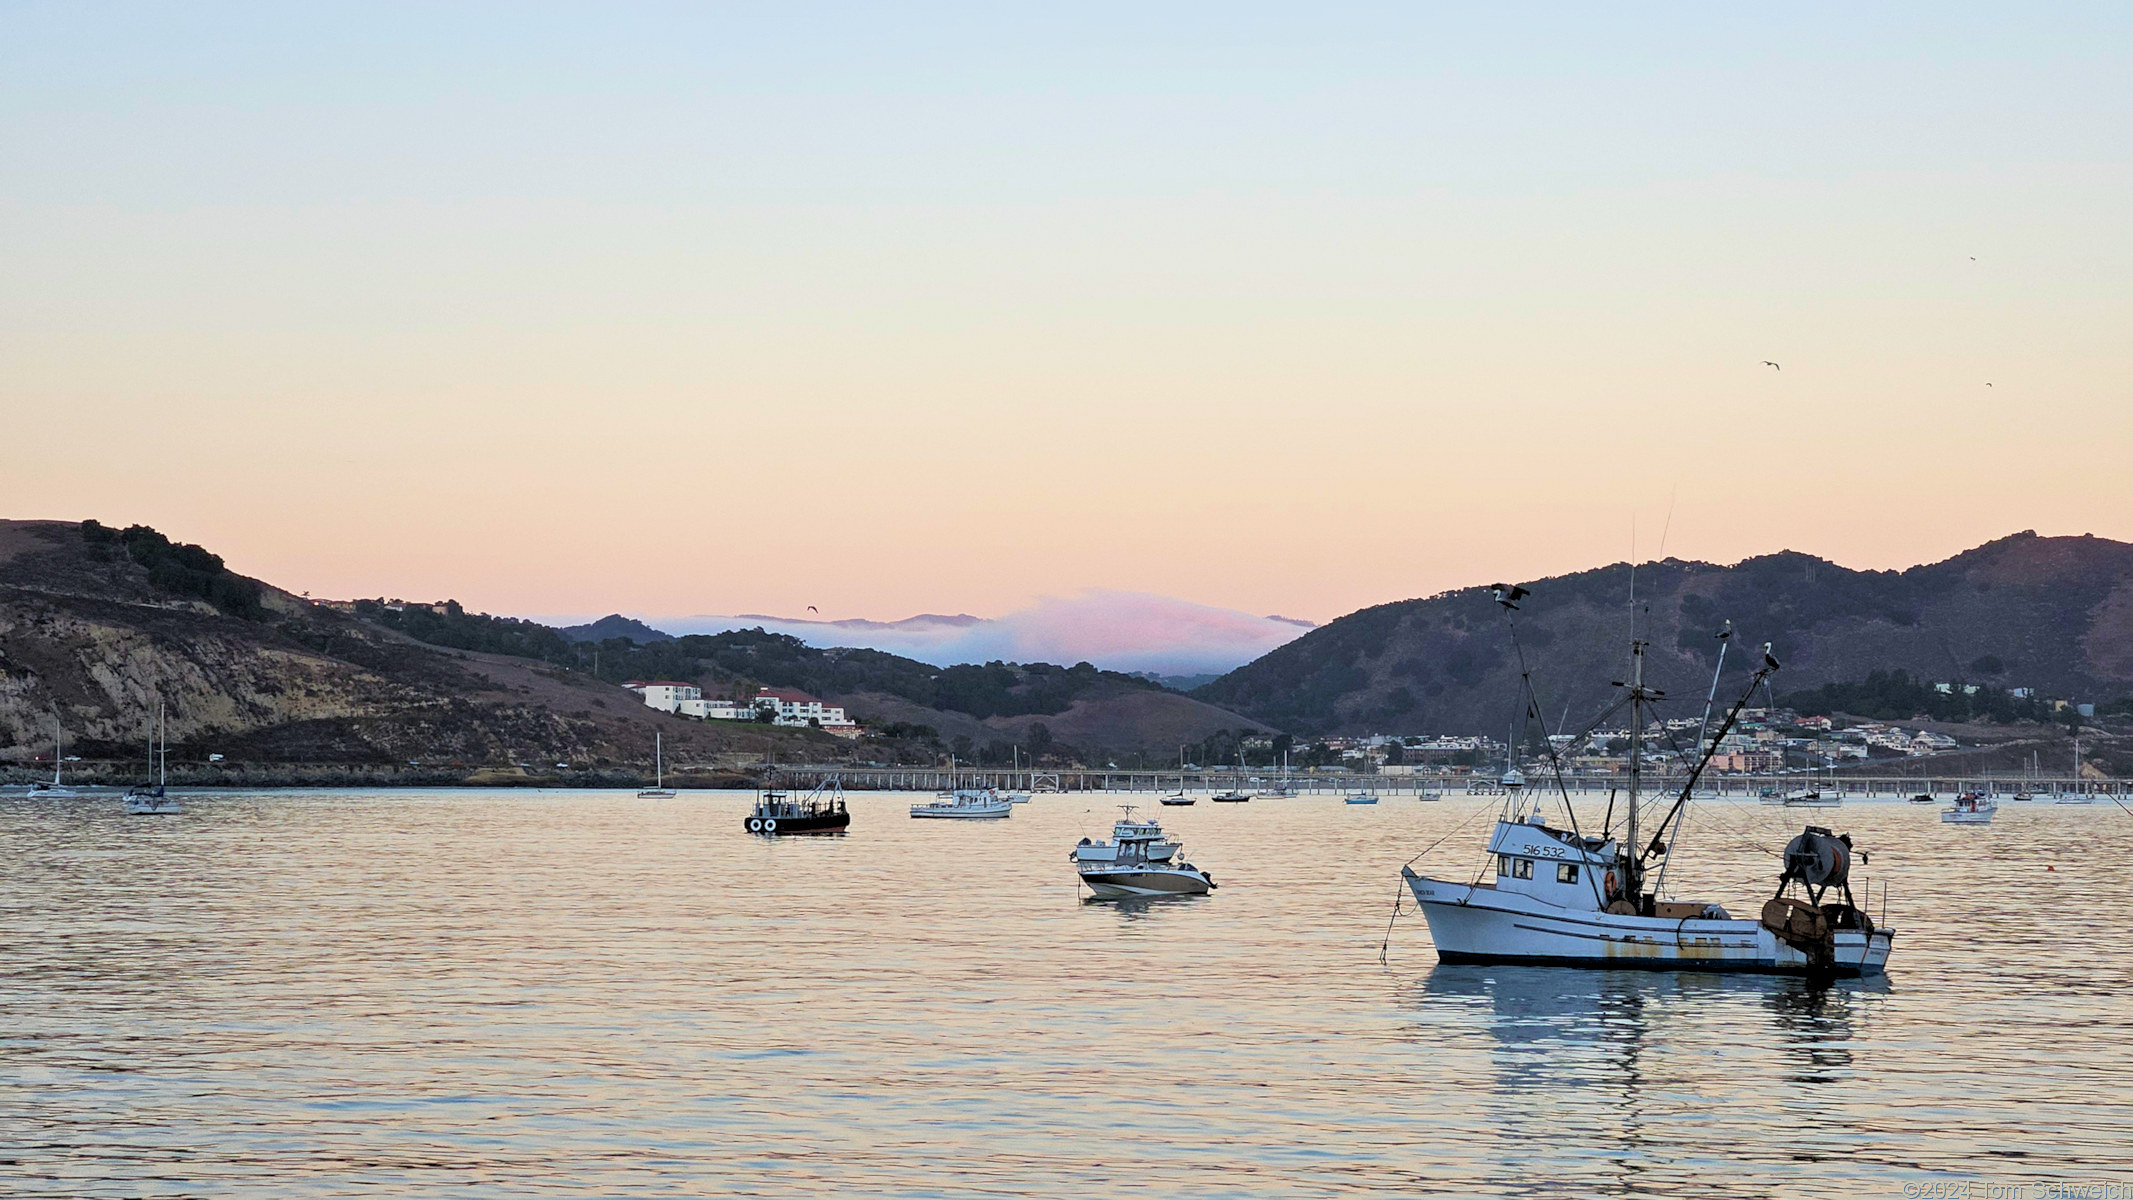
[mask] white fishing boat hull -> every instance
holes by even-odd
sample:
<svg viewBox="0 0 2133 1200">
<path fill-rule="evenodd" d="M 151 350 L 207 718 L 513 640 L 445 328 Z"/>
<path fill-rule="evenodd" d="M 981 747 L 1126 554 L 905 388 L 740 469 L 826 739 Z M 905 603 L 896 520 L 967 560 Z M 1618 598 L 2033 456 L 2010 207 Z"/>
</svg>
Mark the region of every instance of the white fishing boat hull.
<svg viewBox="0 0 2133 1200">
<path fill-rule="evenodd" d="M 1756 920 L 1647 917 L 1568 909 L 1486 886 L 1430 879 L 1403 868 L 1403 875 L 1422 910 L 1440 958 L 1447 963 L 1501 963 L 1613 969 L 1649 969 L 1800 974 L 1874 975 L 1883 973 L 1893 942 L 1893 929 L 1835 930 L 1833 961 L 1828 968 L 1815 968 L 1806 956 Z"/>
<path fill-rule="evenodd" d="M 1941 822 L 1945 824 L 1970 824 L 1981 825 L 1990 824 L 1997 810 L 1970 811 L 1948 810 L 1942 812 L 1940 816 Z"/>
</svg>

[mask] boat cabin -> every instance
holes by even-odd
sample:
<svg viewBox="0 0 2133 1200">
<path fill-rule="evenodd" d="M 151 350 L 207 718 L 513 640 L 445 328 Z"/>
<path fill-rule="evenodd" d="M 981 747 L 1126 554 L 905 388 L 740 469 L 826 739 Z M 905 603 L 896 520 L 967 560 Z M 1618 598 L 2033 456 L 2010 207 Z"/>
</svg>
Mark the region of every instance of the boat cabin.
<svg viewBox="0 0 2133 1200">
<path fill-rule="evenodd" d="M 1591 910 L 1602 909 L 1619 889 L 1619 879 L 1615 879 L 1618 848 L 1615 840 L 1580 836 L 1572 831 L 1547 827 L 1538 814 L 1525 821 L 1498 820 L 1488 846 L 1495 865 L 1494 887 L 1500 891 L 1518 892 L 1561 907 Z"/>
</svg>

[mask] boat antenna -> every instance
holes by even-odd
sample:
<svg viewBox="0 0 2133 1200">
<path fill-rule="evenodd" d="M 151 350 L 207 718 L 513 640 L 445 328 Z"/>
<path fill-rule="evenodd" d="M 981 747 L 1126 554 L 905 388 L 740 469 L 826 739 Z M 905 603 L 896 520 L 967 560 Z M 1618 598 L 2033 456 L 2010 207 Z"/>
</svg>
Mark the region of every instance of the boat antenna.
<svg viewBox="0 0 2133 1200">
<path fill-rule="evenodd" d="M 1518 663 L 1522 688 L 1523 717 L 1525 721 L 1540 724 L 1544 751 L 1573 834 L 1582 842 L 1584 838 L 1575 809 L 1570 799 L 1560 757 L 1553 739 L 1549 737 L 1545 721 L 1512 614 L 1519 609 L 1517 601 L 1530 594 L 1529 589 L 1496 583 L 1492 588 L 1503 615 Z M 1588 881 L 1598 899 L 1604 904 L 1604 897 L 1600 897 L 1598 881 L 1587 871 Z M 1540 802 L 1536 798 L 1536 812 Z"/>
</svg>

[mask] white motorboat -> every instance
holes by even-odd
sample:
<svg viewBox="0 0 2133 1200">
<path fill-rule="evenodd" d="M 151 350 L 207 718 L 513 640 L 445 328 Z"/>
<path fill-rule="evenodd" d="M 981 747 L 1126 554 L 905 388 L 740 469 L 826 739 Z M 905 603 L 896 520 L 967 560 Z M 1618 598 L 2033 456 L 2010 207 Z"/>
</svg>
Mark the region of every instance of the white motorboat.
<svg viewBox="0 0 2133 1200">
<path fill-rule="evenodd" d="M 2053 803 L 2061 805 L 2093 805 L 2095 801 L 2093 796 L 2085 792 L 2060 792 L 2053 795 Z"/>
<path fill-rule="evenodd" d="M 1762 804 L 1768 806 L 1780 806 L 1790 808 L 1828 808 L 1841 806 L 1843 799 L 1842 793 L 1814 788 L 1804 788 L 1780 792 L 1773 789 L 1762 794 L 1760 798 Z"/>
<path fill-rule="evenodd" d="M 1154 820 L 1138 820 L 1133 817 L 1134 806 L 1122 806 L 1126 815 L 1114 823 L 1111 842 L 1093 841 L 1084 837 L 1070 857 L 1077 863 L 1109 863 L 1117 860 L 1122 847 L 1135 846 L 1130 856 L 1151 861 L 1168 862 L 1180 848 L 1178 844 L 1168 840 L 1159 822 Z"/>
<path fill-rule="evenodd" d="M 1541 800 L 1512 786 L 1487 844 L 1488 866 L 1468 881 L 1429 877 L 1403 866 L 1402 876 L 1425 917 L 1440 959 L 1449 962 L 1844 975 L 1882 974 L 1892 947 L 1893 930 L 1877 924 L 1855 901 L 1850 887 L 1851 839 L 1811 825 L 1787 844 L 1777 894 L 1763 904 L 1757 919 L 1737 919 L 1715 902 L 1662 900 L 1667 861 L 1678 849 L 1681 821 L 1700 775 L 1754 693 L 1779 665 L 1766 644 L 1763 664 L 1703 746 L 1676 799 L 1664 807 L 1656 831 L 1639 832 L 1645 710 L 1664 696 L 1644 683 L 1645 642 L 1633 638 L 1627 700 L 1632 710 L 1627 802 L 1609 811 L 1609 827 L 1586 836 L 1565 788 L 1560 793 L 1569 829 L 1552 826 L 1543 817 Z M 1495 593 L 1507 616 L 1527 590 L 1498 584 Z M 1542 710 L 1526 674 L 1520 701 L 1528 715 Z M 1561 778 L 1553 744 L 1541 738 L 1549 762 Z M 1611 827 L 1618 811 L 1624 828 L 1618 838 Z"/>
<path fill-rule="evenodd" d="M 677 797 L 677 792 L 671 789 L 665 789 L 663 782 L 663 734 L 655 731 L 655 783 L 653 787 L 642 789 L 637 793 L 637 798 L 652 799 L 671 799 Z"/>
<path fill-rule="evenodd" d="M 129 790 L 123 798 L 127 815 L 179 815 L 185 811 L 181 799 L 167 794 L 167 732 L 163 717 L 163 707 L 159 701 L 149 739 L 152 784 L 146 783 Z M 159 734 L 164 744 L 158 748 Z"/>
<path fill-rule="evenodd" d="M 54 773 L 51 783 L 35 783 L 28 788 L 27 799 L 51 799 L 70 798 L 76 796 L 77 792 L 63 783 L 62 772 L 64 762 L 61 724 L 55 708 L 54 715 Z"/>
<path fill-rule="evenodd" d="M 1978 792 L 1969 792 L 1958 796 L 1950 809 L 1941 811 L 1940 818 L 1943 824 L 1990 824 L 1996 812 L 1998 805 L 1996 799 Z"/>
<path fill-rule="evenodd" d="M 1085 838 L 1069 854 L 1081 881 L 1099 899 L 1207 894 L 1217 886 L 1206 872 L 1176 857 L 1182 846 L 1164 839 L 1159 825 L 1155 821 L 1139 822 L 1132 819 L 1132 806 L 1126 806 L 1126 817 L 1114 826 L 1115 843 L 1092 842 Z"/>
<path fill-rule="evenodd" d="M 959 789 L 930 802 L 911 806 L 909 815 L 913 818 L 936 819 L 1002 819 L 1011 816 L 1014 805 L 1004 796 L 990 788 L 978 789 Z"/>
</svg>

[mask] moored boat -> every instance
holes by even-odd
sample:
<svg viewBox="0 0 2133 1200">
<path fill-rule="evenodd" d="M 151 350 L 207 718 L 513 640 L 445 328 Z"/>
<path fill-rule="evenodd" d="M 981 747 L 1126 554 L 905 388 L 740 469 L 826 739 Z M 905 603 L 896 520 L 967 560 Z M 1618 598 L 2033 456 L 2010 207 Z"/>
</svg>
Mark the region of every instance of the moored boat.
<svg viewBox="0 0 2133 1200">
<path fill-rule="evenodd" d="M 1013 805 L 1009 799 L 990 788 L 960 789 L 929 802 L 910 806 L 910 816 L 915 819 L 1003 819 L 1012 815 Z"/>
<path fill-rule="evenodd" d="M 1344 796 L 1344 803 L 1351 805 L 1375 805 L 1380 802 L 1376 793 L 1365 791 L 1360 791 Z"/>
<path fill-rule="evenodd" d="M 167 728 L 165 724 L 163 706 L 159 700 L 150 732 L 149 747 L 150 772 L 147 780 L 125 793 L 123 802 L 127 815 L 179 815 L 185 811 L 181 799 L 167 794 Z"/>
<path fill-rule="evenodd" d="M 1084 837 L 1070 856 L 1077 863 L 1116 861 L 1121 847 L 1134 846 L 1132 856 L 1152 861 L 1169 861 L 1181 847 L 1169 839 L 1157 820 L 1138 820 L 1133 816 L 1134 806 L 1123 806 L 1125 815 L 1114 823 L 1111 842 L 1093 841 Z"/>
<path fill-rule="evenodd" d="M 1099 899 L 1193 895 L 1205 895 L 1217 886 L 1208 873 L 1176 857 L 1183 847 L 1165 839 L 1158 822 L 1134 820 L 1132 806 L 1126 806 L 1126 817 L 1114 825 L 1115 842 L 1093 842 L 1086 838 L 1069 853 L 1081 881 Z"/>
<path fill-rule="evenodd" d="M 1893 930 L 1875 922 L 1855 900 L 1850 881 L 1852 839 L 1821 826 L 1808 826 L 1786 846 L 1777 890 L 1754 919 L 1736 918 L 1716 902 L 1664 899 L 1667 859 L 1677 851 L 1682 818 L 1700 775 L 1754 693 L 1780 665 L 1766 643 L 1761 666 L 1697 754 L 1693 768 L 1649 837 L 1640 831 L 1640 789 L 1646 709 L 1665 696 L 1645 683 L 1645 642 L 1632 638 L 1627 701 L 1632 713 L 1626 802 L 1621 807 L 1622 833 L 1614 833 L 1615 805 L 1595 835 L 1582 832 L 1552 744 L 1542 738 L 1569 828 L 1549 824 L 1541 800 L 1507 777 L 1507 798 L 1486 847 L 1494 878 L 1465 881 L 1429 877 L 1403 866 L 1402 877 L 1423 912 L 1440 959 L 1447 962 L 1520 963 L 1555 966 L 1846 975 L 1881 974 L 1892 949 Z M 1498 584 L 1495 597 L 1508 616 L 1527 590 Z M 1528 714 L 1542 710 L 1525 673 L 1520 704 Z"/>
<path fill-rule="evenodd" d="M 803 797 L 795 800 L 786 792 L 767 790 L 760 792 L 755 804 L 744 820 L 744 827 L 748 833 L 770 836 L 825 834 L 841 834 L 849 828 L 850 817 L 840 779 L 834 776 L 818 784 Z"/>
<path fill-rule="evenodd" d="M 75 797 L 78 792 L 63 783 L 62 772 L 64 760 L 62 730 L 56 707 L 54 713 L 54 773 L 50 783 L 34 783 L 27 790 L 27 799 L 59 799 Z"/>
<path fill-rule="evenodd" d="M 677 794 L 674 790 L 665 788 L 663 781 L 663 734 L 655 731 L 655 783 L 652 787 L 642 789 L 637 792 L 637 797 L 645 799 L 669 799 L 676 798 Z"/>
</svg>

